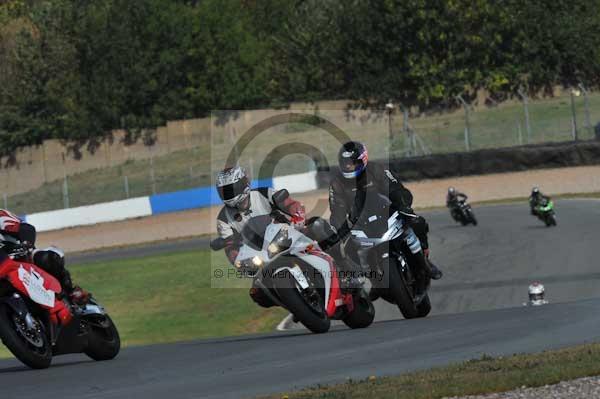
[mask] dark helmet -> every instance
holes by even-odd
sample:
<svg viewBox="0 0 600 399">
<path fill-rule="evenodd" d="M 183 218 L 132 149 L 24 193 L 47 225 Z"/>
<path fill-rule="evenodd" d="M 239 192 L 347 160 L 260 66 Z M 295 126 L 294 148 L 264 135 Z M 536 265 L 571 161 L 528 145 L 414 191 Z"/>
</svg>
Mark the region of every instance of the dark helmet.
<svg viewBox="0 0 600 399">
<path fill-rule="evenodd" d="M 231 168 L 227 168 L 218 173 L 216 180 L 216 186 L 219 196 L 226 206 L 236 208 L 242 204 L 250 195 L 250 182 L 247 176 L 245 169 L 239 166 Z"/>
<path fill-rule="evenodd" d="M 457 192 L 456 191 L 454 187 L 449 187 L 448 189 L 448 193 L 449 195 L 453 195 Z"/>
<path fill-rule="evenodd" d="M 344 177 L 349 179 L 358 177 L 366 168 L 368 161 L 368 154 L 367 147 L 362 143 L 354 141 L 351 141 L 344 144 L 340 149 L 338 155 L 338 160 L 341 173 Z"/>
<path fill-rule="evenodd" d="M 39 250 L 35 250 L 33 253 L 33 260 L 34 264 L 40 267 L 54 276 L 58 278 L 63 274 L 65 267 L 65 257 L 63 251 L 56 247 L 52 246 L 47 248 Z"/>
<path fill-rule="evenodd" d="M 539 196 L 540 195 L 540 191 L 538 187 L 533 187 L 532 190 L 531 195 L 535 197 Z"/>
</svg>

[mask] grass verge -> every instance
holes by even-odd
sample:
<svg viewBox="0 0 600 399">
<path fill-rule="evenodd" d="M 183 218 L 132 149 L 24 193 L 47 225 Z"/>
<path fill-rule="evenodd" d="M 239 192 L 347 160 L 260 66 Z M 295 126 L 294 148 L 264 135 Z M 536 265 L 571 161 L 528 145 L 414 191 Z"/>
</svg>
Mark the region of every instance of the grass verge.
<svg viewBox="0 0 600 399">
<path fill-rule="evenodd" d="M 398 399 L 430 399 L 508 391 L 523 386 L 534 387 L 557 383 L 561 381 L 600 374 L 600 344 L 588 344 L 580 346 L 528 355 L 522 354 L 505 357 L 493 358 L 488 356 L 454 365 L 392 377 L 377 378 L 373 376 L 362 381 L 351 381 L 339 385 L 315 387 L 292 393 L 268 396 L 264 399 L 272 399 L 286 397 L 290 399 Z"/>
<path fill-rule="evenodd" d="M 263 309 L 249 299 L 248 290 L 249 281 L 231 281 L 237 288 L 211 288 L 212 263 L 220 266 L 228 264 L 223 255 L 204 251 L 192 251 L 128 260 L 92 263 L 69 267 L 75 282 L 89 290 L 106 308 L 118 327 L 123 345 L 135 345 L 183 341 L 201 338 L 225 336 L 272 331 L 286 313 L 280 308 Z M 5 347 L 0 344 L 0 357 L 11 356 Z"/>
</svg>

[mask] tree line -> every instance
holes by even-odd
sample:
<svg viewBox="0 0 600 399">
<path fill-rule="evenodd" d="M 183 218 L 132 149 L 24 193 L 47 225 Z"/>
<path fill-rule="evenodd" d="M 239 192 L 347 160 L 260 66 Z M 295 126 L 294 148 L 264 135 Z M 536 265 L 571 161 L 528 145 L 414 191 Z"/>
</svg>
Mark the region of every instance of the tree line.
<svg viewBox="0 0 600 399">
<path fill-rule="evenodd" d="M 133 141 L 142 133 L 169 120 L 207 116 L 213 110 L 283 106 L 293 101 L 311 101 L 329 99 L 349 99 L 368 106 L 378 106 L 389 99 L 426 108 L 453 103 L 455 95 L 472 96 L 483 87 L 501 101 L 521 87 L 535 94 L 558 85 L 575 85 L 581 81 L 592 87 L 600 82 L 600 0 L 344 0 L 0 0 L 0 154 L 5 155 L 22 146 L 40 143 L 46 138 L 57 138 L 93 148 L 114 128 L 125 128 Z"/>
</svg>

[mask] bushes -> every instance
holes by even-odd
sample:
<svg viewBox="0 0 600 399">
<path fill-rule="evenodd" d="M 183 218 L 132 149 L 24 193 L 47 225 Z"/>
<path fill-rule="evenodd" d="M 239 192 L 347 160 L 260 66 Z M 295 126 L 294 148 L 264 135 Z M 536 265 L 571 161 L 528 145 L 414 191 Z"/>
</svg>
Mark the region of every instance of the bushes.
<svg viewBox="0 0 600 399">
<path fill-rule="evenodd" d="M 392 98 L 407 105 L 431 106 L 452 103 L 456 94 L 473 96 L 478 88 L 486 88 L 502 98 L 522 85 L 534 93 L 558 84 L 570 85 L 583 81 L 589 86 L 599 85 L 600 73 L 600 0 L 515 1 L 467 0 L 438 1 L 428 0 L 381 1 L 361 0 L 342 2 L 335 0 L 206 0 L 202 1 L 152 0 L 47 0 L 35 1 L 15 0 L 0 3 L 0 152 L 5 155 L 20 146 L 37 143 L 47 138 L 61 138 L 75 143 L 98 142 L 112 128 L 128 128 L 135 140 L 142 128 L 152 128 L 168 120 L 204 116 L 214 109 L 241 109 L 284 104 L 291 101 L 348 98 L 373 106 Z"/>
</svg>

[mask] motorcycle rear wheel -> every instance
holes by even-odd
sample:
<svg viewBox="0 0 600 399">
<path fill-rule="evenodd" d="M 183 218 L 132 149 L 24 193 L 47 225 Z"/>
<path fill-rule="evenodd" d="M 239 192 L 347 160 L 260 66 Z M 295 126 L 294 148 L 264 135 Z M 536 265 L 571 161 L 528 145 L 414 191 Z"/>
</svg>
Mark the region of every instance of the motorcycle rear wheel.
<svg viewBox="0 0 600 399">
<path fill-rule="evenodd" d="M 49 339 L 42 328 L 39 338 L 42 340 L 42 347 L 35 351 L 32 346 L 18 331 L 13 316 L 19 317 L 8 304 L 0 304 L 0 338 L 4 344 L 16 358 L 29 367 L 35 369 L 44 369 L 50 366 L 52 359 L 52 351 Z"/>
<path fill-rule="evenodd" d="M 330 329 L 331 322 L 324 309 L 321 315 L 317 314 L 305 300 L 301 295 L 296 286 L 295 280 L 290 273 L 279 273 L 274 280 L 279 285 L 276 289 L 281 301 L 294 316 L 294 318 L 304 325 L 308 329 L 314 333 L 325 333 Z"/>
</svg>

